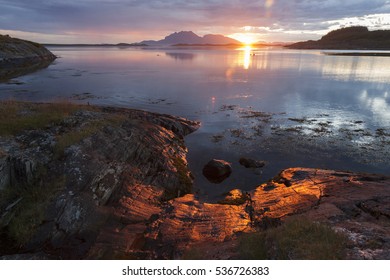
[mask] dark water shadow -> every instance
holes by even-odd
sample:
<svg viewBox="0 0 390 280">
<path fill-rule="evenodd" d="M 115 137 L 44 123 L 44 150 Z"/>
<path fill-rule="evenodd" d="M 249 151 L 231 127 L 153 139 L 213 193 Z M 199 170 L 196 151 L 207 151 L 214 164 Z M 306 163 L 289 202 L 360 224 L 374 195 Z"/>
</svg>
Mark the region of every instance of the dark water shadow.
<svg viewBox="0 0 390 280">
<path fill-rule="evenodd" d="M 194 59 L 195 59 L 196 55 L 192 53 L 175 53 L 171 52 L 171 53 L 168 52 L 164 54 L 168 55 L 167 56 L 172 58 L 176 60 L 191 61 Z"/>
<path fill-rule="evenodd" d="M 0 63 L 0 83 L 8 82 L 10 80 L 14 78 L 35 72 L 39 70 L 47 68 L 52 62 L 53 61 L 46 61 L 34 62 L 28 61 L 30 62 L 18 63 L 7 63 L 9 62 L 4 63 L 4 62 Z"/>
</svg>

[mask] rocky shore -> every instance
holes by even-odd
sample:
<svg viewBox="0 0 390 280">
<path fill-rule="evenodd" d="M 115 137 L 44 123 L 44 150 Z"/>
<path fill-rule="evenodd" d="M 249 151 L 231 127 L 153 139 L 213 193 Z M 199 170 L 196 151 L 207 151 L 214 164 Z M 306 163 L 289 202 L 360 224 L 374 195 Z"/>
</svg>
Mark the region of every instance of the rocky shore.
<svg viewBox="0 0 390 280">
<path fill-rule="evenodd" d="M 37 70 L 43 68 L 47 67 L 50 63 L 56 59 L 56 56 L 54 55 L 42 45 L 34 42 L 13 38 L 7 35 L 0 35 L 0 81 L 6 81 L 17 76 L 23 75 Z"/>
<path fill-rule="evenodd" d="M 13 116 L 9 121 L 0 122 L 0 256 L 4 259 L 169 259 L 184 258 L 191 248 L 202 248 L 202 257 L 208 259 L 234 259 L 239 258 L 237 241 L 242 234 L 258 232 L 277 227 L 292 217 L 303 217 L 328 225 L 335 231 L 341 232 L 350 239 L 346 251 L 346 259 L 390 259 L 390 177 L 376 175 L 303 168 L 293 168 L 285 170 L 268 182 L 260 185 L 248 193 L 233 189 L 222 202 L 214 203 L 205 203 L 192 193 L 192 176 L 187 164 L 184 137 L 198 128 L 199 123 L 175 117 L 136 110 L 63 104 L 2 103 L 0 107 L 0 117 Z"/>
</svg>

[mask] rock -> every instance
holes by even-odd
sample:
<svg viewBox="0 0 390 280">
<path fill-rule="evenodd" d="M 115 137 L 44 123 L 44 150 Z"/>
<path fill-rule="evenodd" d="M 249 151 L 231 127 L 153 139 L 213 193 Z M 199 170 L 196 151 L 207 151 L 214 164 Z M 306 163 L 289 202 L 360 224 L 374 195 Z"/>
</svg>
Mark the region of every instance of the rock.
<svg viewBox="0 0 390 280">
<path fill-rule="evenodd" d="M 271 181 L 257 187 L 251 194 L 253 213 L 253 223 L 247 213 L 245 204 L 237 205 L 201 203 L 193 194 L 172 200 L 160 214 L 158 219 L 152 222 L 147 231 L 147 238 L 155 241 L 159 249 L 156 251 L 157 257 L 169 259 L 179 257 L 190 248 L 202 248 L 202 259 L 237 259 L 237 237 L 242 232 L 252 232 L 258 230 L 264 230 L 280 225 L 287 218 L 293 216 L 301 216 L 307 219 L 324 223 L 330 225 L 336 230 L 346 232 L 350 239 L 351 244 L 347 248 L 348 259 L 360 259 L 364 258 L 379 259 L 390 259 L 390 221 L 389 216 L 390 178 L 376 175 L 369 175 L 370 180 L 358 173 L 349 173 L 326 170 L 303 168 L 291 168 L 283 171 Z M 234 190 L 230 196 L 235 197 L 240 196 L 240 190 Z M 344 182 L 345 173 L 350 178 L 350 182 Z M 352 208 L 356 211 L 346 210 Z"/>
<path fill-rule="evenodd" d="M 47 67 L 57 57 L 43 46 L 37 43 L 1 35 L 0 36 L 0 81 L 6 81 L 12 78 L 22 75 Z"/>
<path fill-rule="evenodd" d="M 169 116 L 150 113 L 137 110 L 109 108 L 82 107 L 65 117 L 64 121 L 49 125 L 42 129 L 21 131 L 14 137 L 0 137 L 0 149 L 7 151 L 1 159 L 5 158 L 5 171 L 12 175 L 10 180 L 12 187 L 22 185 L 28 195 L 29 191 L 37 193 L 33 213 L 36 218 L 28 220 L 30 224 L 25 225 L 31 232 L 25 232 L 25 237 L 18 246 L 0 248 L 0 255 L 12 256 L 43 251 L 54 258 L 77 259 L 121 258 L 125 255 L 129 258 L 148 258 L 148 251 L 140 249 L 148 220 L 159 215 L 166 200 L 191 192 L 192 178 L 186 162 L 186 148 L 182 137 L 199 127 L 199 123 Z M 0 218 L 0 245 L 5 240 L 13 237 L 6 234 L 10 219 L 18 219 L 19 215 L 16 208 L 28 206 L 30 199 L 20 200 L 14 207 L 15 198 L 9 201 L 0 201 L 0 210 L 8 208 L 7 215 Z M 91 128 L 91 123 L 98 128 L 64 148 L 62 158 L 55 157 L 54 151 L 59 139 Z M 38 111 L 40 104 L 26 104 L 24 105 Z"/>
<path fill-rule="evenodd" d="M 265 166 L 265 162 L 263 161 L 259 161 L 248 158 L 242 157 L 239 159 L 239 163 L 245 167 L 246 168 L 261 168 Z"/>
<path fill-rule="evenodd" d="M 0 151 L 0 192 L 8 186 L 9 186 L 10 182 L 10 167 L 9 158 L 6 154 L 1 152 L 1 149 Z"/>
<path fill-rule="evenodd" d="M 210 182 L 215 183 L 220 183 L 230 176 L 231 172 L 232 174 L 232 169 L 230 163 L 226 162 L 227 161 L 214 159 L 210 161 L 204 166 L 204 167 L 202 171 L 203 174 Z"/>
<path fill-rule="evenodd" d="M 181 258 L 189 248 L 200 248 L 204 259 L 238 259 L 238 238 L 241 234 L 265 230 L 280 225 L 292 216 L 300 216 L 306 219 L 326 224 L 348 236 L 347 259 L 390 259 L 390 176 L 305 168 L 289 168 L 268 182 L 260 185 L 250 192 L 250 196 L 237 189 L 230 191 L 224 203 L 205 203 L 191 193 L 192 178 L 187 166 L 183 136 L 199 127 L 198 123 L 169 116 L 124 109 L 87 107 L 67 116 L 65 120 L 36 131 L 22 131 L 15 137 L 0 137 L 1 159 L 7 158 L 7 168 L 18 170 L 18 178 L 10 179 L 12 186 L 22 185 L 26 196 L 30 187 L 32 195 L 28 198 L 11 197 L 7 202 L 1 195 L 0 210 L 6 215 L 0 217 L 0 259 L 172 259 Z M 65 148 L 63 158 L 54 158 L 52 142 L 87 127 L 91 122 L 102 125 L 97 130 Z M 22 244 L 16 244 L 14 237 L 6 233 L 11 224 L 22 213 L 16 209 L 25 209 L 33 198 L 39 198 L 29 209 L 22 222 L 27 223 L 24 228 L 31 231 Z M 231 172 L 230 164 L 220 160 L 213 160 L 225 171 Z"/>
<path fill-rule="evenodd" d="M 221 204 L 236 205 L 241 205 L 247 202 L 248 197 L 247 194 L 243 194 L 242 190 L 238 189 L 234 189 L 230 191 L 229 192 L 225 197 L 225 198 L 217 203 Z"/>
</svg>

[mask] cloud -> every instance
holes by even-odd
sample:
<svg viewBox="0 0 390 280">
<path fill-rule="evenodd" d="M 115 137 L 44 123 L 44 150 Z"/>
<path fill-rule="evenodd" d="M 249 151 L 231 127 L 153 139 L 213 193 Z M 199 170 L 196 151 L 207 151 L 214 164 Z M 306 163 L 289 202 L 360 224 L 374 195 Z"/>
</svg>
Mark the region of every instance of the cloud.
<svg viewBox="0 0 390 280">
<path fill-rule="evenodd" d="M 368 25 L 374 28 L 379 28 L 390 19 L 390 1 L 382 0 L 266 0 L 117 0 L 0 0 L 0 29 L 11 31 L 16 31 L 34 35 L 45 34 L 46 38 L 55 38 L 90 41 L 103 39 L 115 42 L 128 38 L 127 42 L 138 41 L 145 39 L 159 39 L 173 31 L 186 30 L 192 30 L 203 35 L 207 33 L 215 33 L 230 34 L 243 32 L 243 26 L 251 26 L 255 28 L 246 32 L 253 32 L 257 29 L 264 38 L 269 36 L 301 39 L 310 34 L 320 34 L 334 27 L 351 24 L 360 24 Z"/>
</svg>

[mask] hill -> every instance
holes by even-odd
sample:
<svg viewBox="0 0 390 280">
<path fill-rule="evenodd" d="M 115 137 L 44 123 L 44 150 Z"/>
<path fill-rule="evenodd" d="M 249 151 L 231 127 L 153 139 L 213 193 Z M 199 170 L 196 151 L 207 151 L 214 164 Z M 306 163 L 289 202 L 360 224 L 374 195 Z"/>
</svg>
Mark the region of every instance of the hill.
<svg viewBox="0 0 390 280">
<path fill-rule="evenodd" d="M 42 45 L 38 43 L 33 42 L 15 38 L 13 38 L 7 35 L 0 35 L 0 63 L 16 63 L 27 60 L 34 61 L 50 60 L 54 60 L 56 57 Z"/>
<path fill-rule="evenodd" d="M 143 41 L 139 44 L 144 44 L 152 46 L 159 45 L 179 45 L 177 44 L 186 45 L 241 45 L 242 43 L 234 39 L 221 35 L 209 34 L 202 37 L 198 36 L 198 35 L 191 31 L 181 31 L 170 34 L 163 39 L 158 41 L 150 40 Z"/>
<path fill-rule="evenodd" d="M 359 26 L 355 26 L 353 27 L 349 27 L 336 30 L 330 32 L 317 41 L 309 40 L 311 41 L 300 42 L 287 46 L 288 48 L 297 49 L 362 49 L 385 50 L 390 50 L 390 30 L 383 30 L 369 31 L 367 27 Z"/>
<path fill-rule="evenodd" d="M 7 35 L 0 35 L 0 82 L 5 81 L 18 76 L 23 75 L 48 66 L 57 57 L 40 44 L 34 42 L 13 38 Z"/>
</svg>

